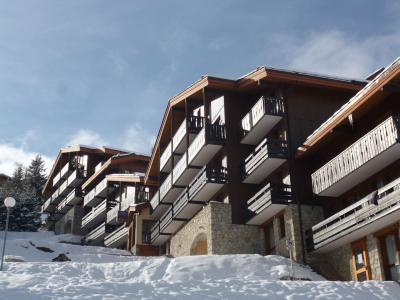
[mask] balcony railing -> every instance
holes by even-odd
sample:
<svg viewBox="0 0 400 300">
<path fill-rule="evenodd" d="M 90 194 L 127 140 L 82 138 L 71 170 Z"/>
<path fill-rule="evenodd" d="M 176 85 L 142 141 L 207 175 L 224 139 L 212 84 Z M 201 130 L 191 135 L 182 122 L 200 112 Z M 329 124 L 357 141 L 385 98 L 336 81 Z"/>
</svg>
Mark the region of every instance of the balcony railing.
<svg viewBox="0 0 400 300">
<path fill-rule="evenodd" d="M 173 137 L 173 151 L 177 153 L 182 153 L 187 150 L 186 149 L 186 144 L 184 138 L 188 132 L 189 130 L 189 134 L 193 134 L 197 134 L 201 129 L 204 125 L 204 117 L 194 116 L 189 116 L 188 119 L 184 119 L 184 120 L 176 132 Z M 193 142 L 192 141 L 192 136 L 190 135 L 189 138 L 189 143 Z"/>
<path fill-rule="evenodd" d="M 396 160 L 400 158 L 400 144 L 398 143 L 399 135 L 399 121 L 397 117 L 390 117 L 383 122 L 323 166 L 312 174 L 312 184 L 314 193 L 323 196 L 337 197 L 356 185 L 369 177 L 373 171 L 373 173 L 377 172 Z"/>
<path fill-rule="evenodd" d="M 93 245 L 98 245 L 103 244 L 103 239 L 106 234 L 106 227 L 105 223 L 102 223 L 88 234 L 87 235 L 85 239 L 86 243 Z"/>
<path fill-rule="evenodd" d="M 248 183 L 259 183 L 268 176 L 286 161 L 288 153 L 287 142 L 283 140 L 275 139 L 265 138 L 245 160 L 244 165 L 244 170 L 243 175 L 244 179 L 243 182 Z"/>
<path fill-rule="evenodd" d="M 54 210 L 54 205 L 51 204 L 51 199 L 52 201 L 51 197 L 49 198 L 48 198 L 42 206 L 41 211 L 43 213 L 49 213 Z"/>
<path fill-rule="evenodd" d="M 62 213 L 64 213 L 69 210 L 68 209 L 82 200 L 81 194 L 79 189 L 75 188 L 77 189 L 72 190 L 64 200 L 60 202 L 61 203 L 57 206 L 57 210 Z"/>
<path fill-rule="evenodd" d="M 97 206 L 91 209 L 91 211 L 85 215 L 82 219 L 82 228 L 94 226 L 95 224 L 101 220 L 107 219 L 106 218 L 107 199 L 106 201 L 106 199 Z"/>
<path fill-rule="evenodd" d="M 102 200 L 107 197 L 107 195 L 115 190 L 114 187 L 109 187 L 108 184 L 107 178 L 104 178 L 101 182 L 96 185 L 96 187 L 91 190 L 84 198 L 84 206 L 94 207 L 95 206 Z"/>
<path fill-rule="evenodd" d="M 224 167 L 217 167 L 205 166 L 194 179 L 190 184 L 188 189 L 189 199 L 198 201 L 207 202 L 227 181 L 227 169 Z"/>
<path fill-rule="evenodd" d="M 163 152 L 160 157 L 160 169 L 162 172 L 166 168 L 167 171 L 171 169 L 172 168 L 170 165 L 170 160 L 172 156 L 172 142 L 170 142 L 163 151 Z"/>
<path fill-rule="evenodd" d="M 61 169 L 61 171 L 56 174 L 53 179 L 53 187 L 56 188 L 58 187 L 61 182 L 61 180 L 66 178 L 69 174 L 70 168 L 71 166 L 69 162 Z"/>
<path fill-rule="evenodd" d="M 188 158 L 189 164 L 197 166 L 203 166 L 209 162 L 220 149 L 226 138 L 225 133 L 225 125 L 211 124 L 207 123 L 205 127 L 200 131 L 194 140 L 189 147 L 188 152 Z"/>
<path fill-rule="evenodd" d="M 246 224 L 253 225 L 261 225 L 267 221 L 292 202 L 291 186 L 287 185 L 274 185 L 267 183 L 263 188 L 247 201 L 248 208 L 251 214 L 249 220 Z"/>
<path fill-rule="evenodd" d="M 243 138 L 241 142 L 245 144 L 251 144 L 255 145 L 281 120 L 285 112 L 283 99 L 275 97 L 264 97 L 264 96 L 259 99 L 251 109 L 244 117 L 242 121 Z"/>
<path fill-rule="evenodd" d="M 331 250 L 359 239 L 369 234 L 380 230 L 392 223 L 396 223 L 400 218 L 400 178 L 399 178 L 376 191 L 368 195 L 359 201 L 340 211 L 314 226 L 307 233 L 307 247 L 309 251 L 316 250 L 323 252 Z"/>
<path fill-rule="evenodd" d="M 115 230 L 105 236 L 104 241 L 104 245 L 107 247 L 116 247 L 114 248 L 120 247 L 127 242 L 128 236 L 128 227 L 127 227 L 123 224 Z"/>
</svg>

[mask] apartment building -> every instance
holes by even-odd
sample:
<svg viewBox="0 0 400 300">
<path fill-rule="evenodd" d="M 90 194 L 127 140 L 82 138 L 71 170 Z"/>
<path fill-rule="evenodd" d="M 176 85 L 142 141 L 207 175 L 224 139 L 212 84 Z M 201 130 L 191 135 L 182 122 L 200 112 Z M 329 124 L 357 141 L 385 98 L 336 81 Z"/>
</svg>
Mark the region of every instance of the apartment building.
<svg viewBox="0 0 400 300">
<path fill-rule="evenodd" d="M 99 162 L 103 161 L 116 154 L 125 152 L 104 147 L 100 148 L 78 145 L 61 149 L 50 172 L 47 180 L 43 188 L 42 193 L 47 200 L 42 206 L 42 212 L 48 215 L 46 226 L 48 229 L 53 230 L 58 234 L 66 233 L 81 234 L 81 220 L 83 213 L 82 201 L 83 197 L 81 190 L 81 186 L 87 178 L 91 176 L 95 171 L 95 167 Z"/>
<path fill-rule="evenodd" d="M 308 136 L 335 111 L 364 86 L 366 82 L 270 68 L 262 67 L 236 80 L 205 76 L 170 100 L 163 118 L 145 177 L 145 185 L 149 182 L 155 183 L 157 187 L 150 200 L 151 214 L 154 224 L 150 230 L 149 241 L 152 246 L 159 248 L 159 253 L 167 253 L 174 256 L 204 254 L 224 254 L 241 253 L 280 254 L 288 256 L 288 240 L 295 260 L 303 260 L 304 253 L 301 214 L 313 217 L 313 206 L 306 203 L 302 204 L 303 209 L 299 211 L 298 192 L 301 188 L 296 181 L 295 175 L 299 173 L 294 162 L 295 151 Z"/>
<path fill-rule="evenodd" d="M 335 271 L 337 279 L 350 280 L 391 280 L 400 281 L 400 249 L 399 236 L 400 214 L 400 146 L 399 142 L 400 118 L 400 57 L 382 71 L 371 76 L 371 80 L 366 86 L 339 109 L 308 137 L 298 151 L 297 164 L 301 166 L 303 173 L 299 178 L 304 188 L 299 195 L 300 199 L 314 204 L 315 222 L 307 227 L 307 258 L 309 263 L 322 266 L 327 270 Z"/>
<path fill-rule="evenodd" d="M 112 156 L 106 161 L 100 162 L 95 168 L 94 174 L 83 183 L 82 188 L 84 195 L 83 202 L 84 214 L 82 218 L 81 226 L 82 230 L 85 234 L 85 243 L 91 245 L 103 245 L 108 247 L 121 248 L 126 248 L 128 237 L 128 229 L 125 224 L 127 220 L 129 207 L 148 202 L 149 198 L 149 190 L 144 185 L 144 176 L 149 158 L 145 156 L 132 153 L 124 153 Z"/>
</svg>

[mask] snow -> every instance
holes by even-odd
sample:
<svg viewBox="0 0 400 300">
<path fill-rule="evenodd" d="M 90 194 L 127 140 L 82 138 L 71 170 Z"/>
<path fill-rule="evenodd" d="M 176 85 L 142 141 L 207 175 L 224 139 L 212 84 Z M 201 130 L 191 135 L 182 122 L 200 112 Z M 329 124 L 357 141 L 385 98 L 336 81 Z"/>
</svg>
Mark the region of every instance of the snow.
<svg viewBox="0 0 400 300">
<path fill-rule="evenodd" d="M 313 281 L 287 281 L 279 279 L 288 275 L 289 265 L 288 259 L 278 256 L 242 255 L 198 256 L 172 258 L 164 257 L 147 258 L 130 256 L 128 252 L 123 250 L 67 244 L 61 241 L 80 243 L 80 237 L 69 235 L 55 235 L 48 232 L 36 233 L 10 233 L 5 254 L 20 258 L 27 262 L 5 262 L 5 272 L 0 272 L 0 299 L 14 300 L 29 299 L 179 299 L 183 298 L 198 299 L 348 299 L 400 299 L 400 287 L 397 283 L 371 281 L 362 283 L 350 282 L 329 282 L 305 266 L 294 264 L 294 275 L 298 278 L 306 278 Z M 69 262 L 50 262 L 61 253 L 65 254 L 73 261 Z M 47 247 L 55 252 L 43 252 L 35 247 Z"/>
</svg>

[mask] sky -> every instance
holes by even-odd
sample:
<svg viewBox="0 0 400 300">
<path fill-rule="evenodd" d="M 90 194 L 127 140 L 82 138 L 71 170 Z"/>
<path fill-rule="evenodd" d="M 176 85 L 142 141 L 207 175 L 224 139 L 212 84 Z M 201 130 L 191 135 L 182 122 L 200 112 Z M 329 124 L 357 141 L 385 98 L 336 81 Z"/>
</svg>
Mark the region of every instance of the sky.
<svg viewBox="0 0 400 300">
<path fill-rule="evenodd" d="M 280 1 L 239 1 L 219 0 L 186 1 L 70 0 L 66 1 L 44 0 L 0 0 L 0 173 L 11 174 L 17 162 L 28 165 L 33 156 L 41 154 L 49 169 L 60 148 L 76 144 L 99 146 L 105 145 L 141 153 L 150 153 L 162 119 L 168 100 L 205 74 L 235 79 L 262 65 L 356 78 L 364 78 L 373 71 L 389 64 L 400 55 L 400 1 L 349 0 L 343 1 L 296 0 Z"/>
</svg>

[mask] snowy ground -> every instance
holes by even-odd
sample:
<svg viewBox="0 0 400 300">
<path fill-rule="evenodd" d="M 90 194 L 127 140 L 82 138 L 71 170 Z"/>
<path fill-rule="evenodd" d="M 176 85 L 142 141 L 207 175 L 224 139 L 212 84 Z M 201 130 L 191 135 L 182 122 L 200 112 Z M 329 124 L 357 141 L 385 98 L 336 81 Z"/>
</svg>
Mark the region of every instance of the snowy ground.
<svg viewBox="0 0 400 300">
<path fill-rule="evenodd" d="M 164 257 L 152 258 L 131 257 L 126 251 L 96 247 L 85 247 L 63 243 L 59 241 L 72 241 L 79 242 L 78 238 L 71 235 L 56 236 L 46 232 L 37 233 L 10 233 L 7 246 L 6 255 L 26 262 L 10 262 L 6 263 L 4 272 L 0 272 L 0 299 L 134 299 L 179 299 L 183 298 L 198 299 L 352 299 L 400 299 L 400 287 L 397 283 L 372 281 L 363 283 L 347 282 L 329 282 L 306 267 L 295 264 L 295 276 L 312 280 L 313 281 L 286 281 L 280 279 L 288 275 L 288 260 L 278 256 L 240 255 L 184 257 L 173 259 Z M 66 254 L 73 261 L 63 263 L 50 261 L 60 253 Z M 47 247 L 55 252 L 44 252 L 35 247 Z"/>
</svg>

